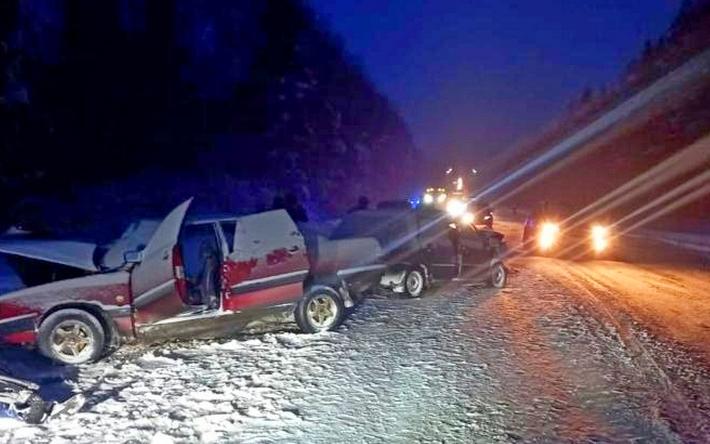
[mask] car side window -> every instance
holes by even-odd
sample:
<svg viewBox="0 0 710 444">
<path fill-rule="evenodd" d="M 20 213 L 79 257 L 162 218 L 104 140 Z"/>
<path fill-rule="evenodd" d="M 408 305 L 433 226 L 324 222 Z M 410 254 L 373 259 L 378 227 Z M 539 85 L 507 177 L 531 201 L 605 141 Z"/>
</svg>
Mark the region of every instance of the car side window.
<svg viewBox="0 0 710 444">
<path fill-rule="evenodd" d="M 236 228 L 236 221 L 224 221 L 220 223 L 223 232 L 229 253 L 233 252 L 234 246 L 234 240 Z"/>
</svg>

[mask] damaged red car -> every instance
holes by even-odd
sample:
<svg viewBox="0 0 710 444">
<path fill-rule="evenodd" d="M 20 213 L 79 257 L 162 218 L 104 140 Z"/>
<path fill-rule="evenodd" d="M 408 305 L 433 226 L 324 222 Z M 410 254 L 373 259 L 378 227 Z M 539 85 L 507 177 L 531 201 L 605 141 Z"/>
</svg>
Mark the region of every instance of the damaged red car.
<svg viewBox="0 0 710 444">
<path fill-rule="evenodd" d="M 367 288 L 377 283 L 385 267 L 379 261 L 381 249 L 376 240 L 367 238 L 332 241 L 316 236 L 305 236 L 285 211 L 278 210 L 237 217 L 186 217 L 191 200 L 176 207 L 163 221 L 146 220 L 136 223 L 119 239 L 105 246 L 73 241 L 10 237 L 0 240 L 0 251 L 23 282 L 23 287 L 0 296 L 0 343 L 36 346 L 42 354 L 63 363 L 76 364 L 97 360 L 122 343 L 139 340 L 148 341 L 167 338 L 202 338 L 223 336 L 276 321 L 294 319 L 300 330 L 311 333 L 334 329 L 342 322 L 347 308 L 353 306 Z"/>
</svg>

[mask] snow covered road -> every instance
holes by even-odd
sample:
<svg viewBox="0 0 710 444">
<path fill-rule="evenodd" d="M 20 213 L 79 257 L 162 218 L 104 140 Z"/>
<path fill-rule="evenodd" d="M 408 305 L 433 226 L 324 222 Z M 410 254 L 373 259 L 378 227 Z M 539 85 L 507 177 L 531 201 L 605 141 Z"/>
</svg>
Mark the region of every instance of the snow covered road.
<svg viewBox="0 0 710 444">
<path fill-rule="evenodd" d="M 676 357 L 695 396 L 692 403 L 656 368 L 650 368 L 616 328 L 571 293 L 526 266 L 512 276 L 509 289 L 501 291 L 455 285 L 438 289 L 419 301 L 377 296 L 364 302 L 338 332 L 311 336 L 283 331 L 219 341 L 181 342 L 148 347 L 127 347 L 101 363 L 82 367 L 77 381 L 89 400 L 83 411 L 72 418 L 38 427 L 0 425 L 0 441 L 5 442 L 282 442 L 404 442 L 631 441 L 679 442 L 707 438 L 710 431 L 708 411 L 702 397 L 710 392 L 710 375 Z M 647 338 L 654 352 L 673 353 L 666 346 Z"/>
</svg>

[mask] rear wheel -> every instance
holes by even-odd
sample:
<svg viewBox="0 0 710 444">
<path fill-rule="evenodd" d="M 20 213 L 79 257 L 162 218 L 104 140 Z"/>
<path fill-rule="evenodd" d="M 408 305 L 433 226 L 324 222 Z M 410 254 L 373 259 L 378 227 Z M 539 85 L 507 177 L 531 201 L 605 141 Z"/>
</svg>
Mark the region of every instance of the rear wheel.
<svg viewBox="0 0 710 444">
<path fill-rule="evenodd" d="M 490 285 L 495 288 L 504 288 L 507 283 L 507 270 L 502 263 L 499 262 L 494 264 L 491 268 L 490 273 Z"/>
<path fill-rule="evenodd" d="M 105 346 L 106 334 L 101 324 L 97 318 L 86 311 L 78 309 L 62 309 L 51 314 L 40 324 L 38 335 L 38 345 L 42 354 L 54 360 L 67 364 L 80 364 L 99 359 L 103 353 Z"/>
<path fill-rule="evenodd" d="M 344 316 L 345 309 L 343 301 L 338 292 L 330 287 L 321 286 L 310 289 L 296 307 L 295 316 L 296 321 L 299 327 L 303 332 L 310 333 L 314 333 L 331 330 L 340 325 Z"/>
<path fill-rule="evenodd" d="M 404 282 L 405 292 L 409 297 L 413 298 L 417 298 L 421 296 L 425 288 L 425 277 L 423 272 L 419 269 L 411 269 L 406 273 Z"/>
</svg>

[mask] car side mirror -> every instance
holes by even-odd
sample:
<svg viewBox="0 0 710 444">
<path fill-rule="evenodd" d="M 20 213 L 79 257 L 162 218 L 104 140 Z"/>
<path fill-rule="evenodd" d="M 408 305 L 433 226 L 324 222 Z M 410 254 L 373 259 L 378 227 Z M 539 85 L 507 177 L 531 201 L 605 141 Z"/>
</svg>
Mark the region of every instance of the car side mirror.
<svg viewBox="0 0 710 444">
<path fill-rule="evenodd" d="M 143 252 L 141 251 L 128 251 L 124 253 L 124 262 L 127 264 L 136 264 L 142 262 L 143 258 Z"/>
</svg>

